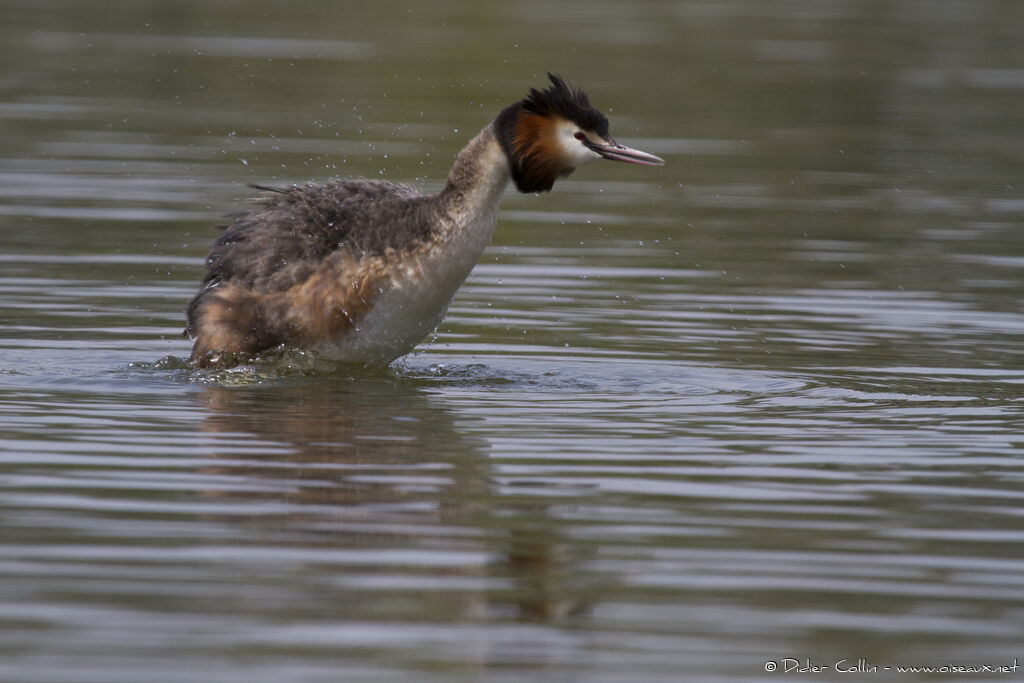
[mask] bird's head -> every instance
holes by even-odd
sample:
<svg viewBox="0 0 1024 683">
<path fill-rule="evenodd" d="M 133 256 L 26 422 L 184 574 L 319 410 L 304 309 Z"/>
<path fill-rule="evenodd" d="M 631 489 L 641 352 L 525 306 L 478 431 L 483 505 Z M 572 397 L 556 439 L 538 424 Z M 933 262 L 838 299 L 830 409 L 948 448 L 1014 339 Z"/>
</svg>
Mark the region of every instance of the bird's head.
<svg viewBox="0 0 1024 683">
<path fill-rule="evenodd" d="M 559 77 L 548 73 L 552 85 L 544 90 L 531 89 L 527 97 L 503 110 L 495 121 L 496 132 L 511 167 L 511 176 L 518 190 L 525 193 L 549 191 L 558 177 L 567 176 L 578 166 L 604 159 L 643 165 L 660 165 L 665 162 L 659 157 L 619 144 L 610 136 L 607 116 L 591 105 L 585 93 L 571 86 Z"/>
</svg>

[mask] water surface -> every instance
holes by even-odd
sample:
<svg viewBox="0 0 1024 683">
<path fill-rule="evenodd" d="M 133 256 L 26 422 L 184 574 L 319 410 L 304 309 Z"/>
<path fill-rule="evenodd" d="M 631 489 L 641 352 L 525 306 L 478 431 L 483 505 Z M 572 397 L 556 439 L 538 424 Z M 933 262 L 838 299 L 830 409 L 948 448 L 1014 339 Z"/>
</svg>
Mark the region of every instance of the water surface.
<svg viewBox="0 0 1024 683">
<path fill-rule="evenodd" d="M 0 200 L 0 679 L 23 681 L 592 681 L 765 680 L 769 666 L 812 660 L 829 680 L 862 658 L 880 670 L 853 676 L 901 678 L 895 666 L 1002 666 L 1024 657 L 1024 542 L 1022 241 L 1024 146 L 1018 133 L 1024 62 L 1021 7 L 1011 2 L 828 2 L 452 3 L 437 7 L 248 3 L 53 3 L 1 2 Z M 253 182 L 295 182 L 338 175 L 386 177 L 437 190 L 456 151 L 503 106 L 543 83 L 547 69 L 585 86 L 620 140 L 667 158 L 663 169 L 607 165 L 581 169 L 546 196 L 507 194 L 495 238 L 432 340 L 385 371 L 353 373 L 299 354 L 232 372 L 192 372 L 182 320 L 212 238 Z"/>
</svg>

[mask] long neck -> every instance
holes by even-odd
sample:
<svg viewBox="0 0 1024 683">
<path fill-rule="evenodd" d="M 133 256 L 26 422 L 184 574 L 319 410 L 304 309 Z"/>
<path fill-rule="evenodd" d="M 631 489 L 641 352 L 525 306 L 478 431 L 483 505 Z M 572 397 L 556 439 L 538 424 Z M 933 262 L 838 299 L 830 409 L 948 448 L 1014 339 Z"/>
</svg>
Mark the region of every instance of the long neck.
<svg viewBox="0 0 1024 683">
<path fill-rule="evenodd" d="M 432 238 L 420 249 L 414 250 L 403 267 L 392 269 L 398 275 L 413 273 L 413 286 L 396 288 L 405 292 L 415 304 L 409 309 L 436 313 L 436 318 L 430 318 L 431 324 L 436 326 L 458 288 L 468 276 L 489 242 L 495 228 L 498 205 L 510 175 L 508 162 L 490 123 L 460 151 L 451 170 L 445 187 L 440 193 L 429 198 L 430 214 L 423 217 L 428 220 Z"/>
<path fill-rule="evenodd" d="M 451 221 L 451 229 L 456 233 L 474 232 L 486 229 L 485 240 L 489 240 L 499 202 L 509 181 L 510 171 L 508 160 L 496 136 L 493 122 L 487 126 L 460 151 L 448 176 L 446 185 L 438 197 L 439 202 Z"/>
</svg>

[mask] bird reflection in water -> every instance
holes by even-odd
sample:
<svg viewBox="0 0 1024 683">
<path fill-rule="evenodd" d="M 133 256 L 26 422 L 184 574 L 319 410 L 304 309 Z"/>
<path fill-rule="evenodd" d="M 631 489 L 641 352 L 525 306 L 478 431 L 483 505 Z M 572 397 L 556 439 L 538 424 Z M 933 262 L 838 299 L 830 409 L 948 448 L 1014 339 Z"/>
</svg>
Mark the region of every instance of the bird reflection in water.
<svg viewBox="0 0 1024 683">
<path fill-rule="evenodd" d="M 286 558 L 289 551 L 317 549 L 326 552 L 323 561 L 295 571 L 317 573 L 316 582 L 334 586 L 325 597 L 371 618 L 400 592 L 402 602 L 417 601 L 409 586 L 445 586 L 444 601 L 428 588 L 423 591 L 447 619 L 507 619 L 546 622 L 580 618 L 588 607 L 571 579 L 588 552 L 563 537 L 558 522 L 547 514 L 552 501 L 532 486 L 518 486 L 494 473 L 486 439 L 458 426 L 459 415 L 437 404 L 418 386 L 388 376 L 345 383 L 310 383 L 282 388 L 206 386 L 202 399 L 206 413 L 203 431 L 212 438 L 211 462 L 203 472 L 225 478 L 224 488 L 202 492 L 211 498 L 268 502 L 267 512 L 230 520 L 245 527 L 238 537 L 273 546 Z M 345 551 L 334 561 L 331 550 Z M 366 601 L 372 595 L 385 602 Z M 382 553 L 379 565 L 373 553 Z"/>
</svg>

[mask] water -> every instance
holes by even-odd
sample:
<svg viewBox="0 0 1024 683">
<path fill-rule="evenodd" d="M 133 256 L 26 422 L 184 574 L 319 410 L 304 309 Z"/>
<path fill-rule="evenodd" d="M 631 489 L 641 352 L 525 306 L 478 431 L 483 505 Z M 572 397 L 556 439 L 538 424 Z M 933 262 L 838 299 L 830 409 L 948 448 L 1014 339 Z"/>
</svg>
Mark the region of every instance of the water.
<svg viewBox="0 0 1024 683">
<path fill-rule="evenodd" d="M 805 678 L 902 678 L 898 666 L 1010 666 L 1024 654 L 1023 362 L 1020 97 L 1024 88 L 1023 7 L 1011 2 L 852 2 L 449 3 L 441 7 L 242 3 L 0 3 L 0 179 L 0 679 L 14 681 L 596 681 L 761 680 L 798 665 L 827 667 Z M 182 312 L 201 275 L 204 252 L 249 182 L 287 182 L 341 175 L 385 176 L 438 189 L 457 150 L 503 106 L 542 82 L 549 68 L 586 87 L 621 141 L 667 158 L 658 170 L 607 164 L 581 170 L 543 197 L 508 194 L 494 241 L 433 339 L 384 372 L 351 373 L 296 353 L 256 368 L 206 373 L 189 370 Z M 942 680 L 975 680 L 962 670 Z"/>
</svg>

